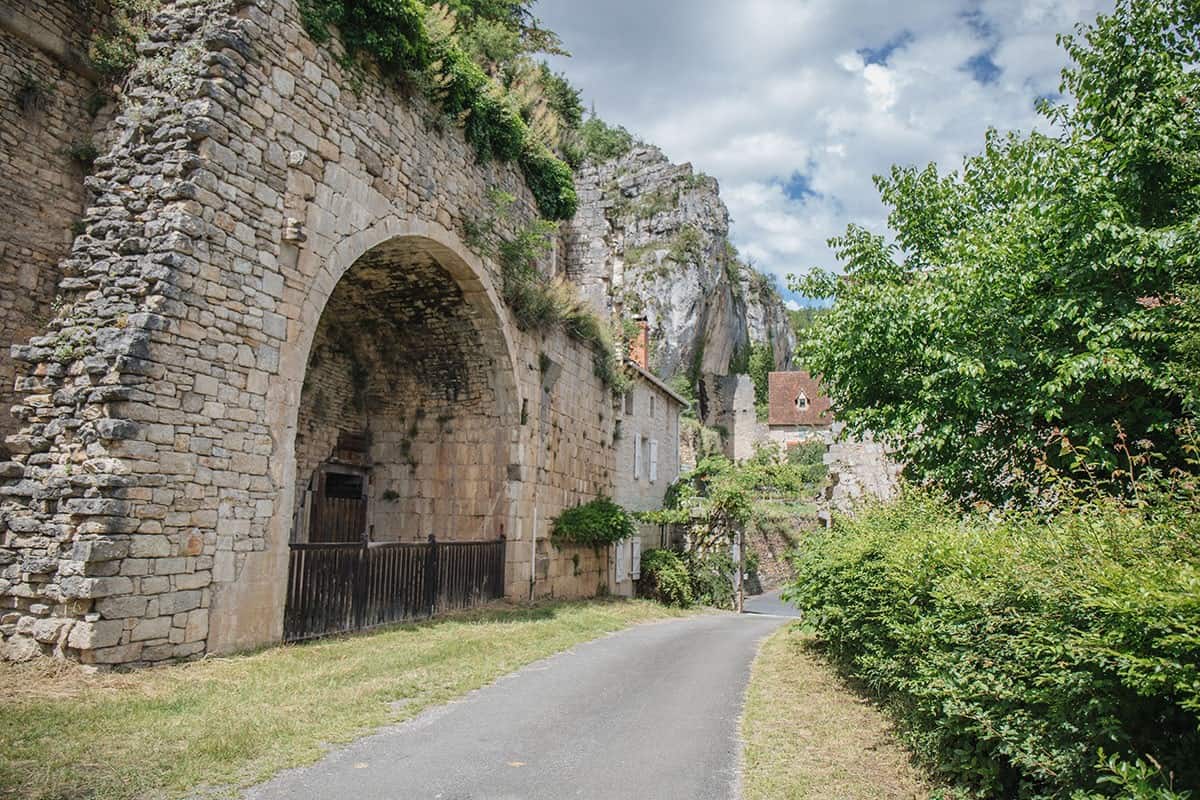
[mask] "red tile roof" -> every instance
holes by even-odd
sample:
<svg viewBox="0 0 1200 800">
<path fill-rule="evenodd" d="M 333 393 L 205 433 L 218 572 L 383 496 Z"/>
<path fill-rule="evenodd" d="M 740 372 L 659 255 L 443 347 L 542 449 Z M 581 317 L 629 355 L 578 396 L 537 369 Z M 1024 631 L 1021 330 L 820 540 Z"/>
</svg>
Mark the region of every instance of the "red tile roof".
<svg viewBox="0 0 1200 800">
<path fill-rule="evenodd" d="M 832 424 L 831 401 L 823 392 L 818 381 L 802 370 L 794 372 L 773 372 L 769 374 L 769 403 L 768 424 L 774 426 L 784 426 L 793 425 L 815 427 L 826 427 Z M 805 408 L 798 405 L 797 400 L 802 394 L 808 400 Z"/>
</svg>

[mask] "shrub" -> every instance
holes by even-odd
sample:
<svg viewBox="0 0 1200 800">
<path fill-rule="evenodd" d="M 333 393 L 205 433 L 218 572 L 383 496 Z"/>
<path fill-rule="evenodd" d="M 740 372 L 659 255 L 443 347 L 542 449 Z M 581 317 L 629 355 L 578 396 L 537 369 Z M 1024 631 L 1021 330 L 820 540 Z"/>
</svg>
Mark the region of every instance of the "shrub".
<svg viewBox="0 0 1200 800">
<path fill-rule="evenodd" d="M 612 544 L 635 535 L 636 529 L 633 517 L 622 507 L 607 497 L 603 496 L 589 502 L 564 511 L 552 523 L 552 540 L 558 544 L 570 544 L 600 546 Z"/>
<path fill-rule="evenodd" d="M 138 59 L 137 44 L 146 34 L 145 27 L 152 15 L 158 10 L 161 0 L 113 0 L 108 14 L 104 15 L 104 23 L 93 32 L 88 44 L 88 56 L 91 63 L 104 80 L 117 81 L 124 77 L 135 65 Z"/>
<path fill-rule="evenodd" d="M 1175 791 L 1200 789 L 1200 579 L 1200 504 L 1194 491 L 1131 508 L 1103 500 L 1042 521 L 1029 515 L 960 518 L 945 502 L 915 492 L 810 536 L 796 562 L 799 578 L 789 593 L 838 662 L 896 708 L 920 757 L 981 797 L 1044 798 L 1094 796 L 1170 797 L 1164 777 L 1173 774 Z M 1136 766 L 1142 757 L 1163 768 L 1153 791 L 1136 788 L 1149 780 Z"/>
<path fill-rule="evenodd" d="M 542 215 L 550 220 L 570 219 L 575 213 L 577 201 L 571 168 L 532 137 L 515 101 L 502 86 L 490 77 L 455 37 L 452 19 L 426 23 L 427 7 L 418 0 L 303 0 L 301 7 L 302 18 L 309 35 L 318 43 L 328 42 L 331 25 L 337 27 L 350 57 L 367 56 L 378 65 L 383 75 L 397 82 L 412 83 L 415 75 L 442 111 L 462 124 L 465 135 L 482 161 L 492 158 L 518 162 Z"/>
<path fill-rule="evenodd" d="M 664 549 L 651 549 L 642 554 L 639 592 L 645 596 L 667 605 L 682 607 L 690 607 L 694 602 L 691 577 L 684 559 L 675 551 Z"/>
<path fill-rule="evenodd" d="M 529 187 L 535 198 L 540 212 L 548 219 L 559 220 L 572 218 L 577 210 L 578 200 L 574 185 L 573 173 L 568 165 L 558 159 L 544 146 L 534 145 L 526 148 L 521 157 L 520 164 Z"/>
<path fill-rule="evenodd" d="M 622 126 L 610 126 L 601 119 L 594 115 L 578 126 L 576 135 L 568 148 L 567 159 L 576 166 L 588 161 L 603 162 L 618 158 L 628 153 L 633 147 L 635 143 L 634 137 Z"/>
</svg>

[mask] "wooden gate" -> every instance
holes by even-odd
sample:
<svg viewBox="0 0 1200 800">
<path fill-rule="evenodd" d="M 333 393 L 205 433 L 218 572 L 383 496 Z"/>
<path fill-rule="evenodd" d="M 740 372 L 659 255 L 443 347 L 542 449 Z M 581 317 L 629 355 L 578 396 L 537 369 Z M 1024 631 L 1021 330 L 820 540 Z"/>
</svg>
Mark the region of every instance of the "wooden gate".
<svg viewBox="0 0 1200 800">
<path fill-rule="evenodd" d="M 432 616 L 441 611 L 465 608 L 504 597 L 505 541 L 439 543 L 431 536 L 427 543 L 291 543 L 283 641 L 295 641 L 365 629 L 400 621 Z"/>
</svg>

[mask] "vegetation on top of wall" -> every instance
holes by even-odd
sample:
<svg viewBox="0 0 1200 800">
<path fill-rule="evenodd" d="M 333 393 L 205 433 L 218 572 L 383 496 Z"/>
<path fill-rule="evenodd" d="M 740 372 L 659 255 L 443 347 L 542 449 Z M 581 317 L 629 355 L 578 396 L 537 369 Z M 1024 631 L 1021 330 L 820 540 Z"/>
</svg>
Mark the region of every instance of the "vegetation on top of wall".
<svg viewBox="0 0 1200 800">
<path fill-rule="evenodd" d="M 965 160 L 962 171 L 941 175 L 936 167 L 895 169 L 877 182 L 897 241 L 852 226 L 834 245 L 846 265 L 844 277 L 822 272 L 793 286 L 805 296 L 837 298 L 807 339 L 804 359 L 821 377 L 850 432 L 872 431 L 893 446 L 910 479 L 938 484 L 966 503 L 1038 503 L 1040 464 L 1081 472 L 1088 457 L 1098 459 L 1106 475 L 1124 458 L 1113 445 L 1124 438 L 1160 454 L 1159 468 L 1189 468 L 1174 429 L 1200 410 L 1200 138 L 1200 4 L 1118 0 L 1114 12 L 1060 40 L 1073 64 L 1063 72 L 1063 102 L 1039 107 L 1058 132 L 1053 136 L 988 133 L 982 152 Z"/>
<path fill-rule="evenodd" d="M 528 53 L 557 47 L 557 38 L 530 21 L 527 2 L 462 2 L 428 7 L 419 0 L 301 0 L 303 23 L 315 42 L 327 42 L 336 26 L 350 58 L 370 57 L 388 79 L 422 88 L 440 109 L 459 124 L 481 160 L 495 159 L 518 162 L 542 215 L 551 220 L 569 219 L 575 213 L 577 201 L 571 168 L 553 154 L 555 126 L 547 124 L 547 108 L 574 118 L 569 85 L 548 70 L 529 69 Z"/>
<path fill-rule="evenodd" d="M 621 506 L 604 495 L 591 501 L 563 511 L 552 523 L 552 541 L 559 544 L 602 546 L 619 542 L 636 534 L 636 527 L 633 516 Z"/>
<path fill-rule="evenodd" d="M 103 80 L 111 84 L 120 80 L 136 65 L 138 58 L 137 44 L 146 36 L 146 27 L 151 17 L 161 6 L 161 0 L 111 0 L 108 13 L 103 15 L 102 22 L 93 32 L 88 44 L 88 58 Z"/>
<path fill-rule="evenodd" d="M 593 352 L 594 372 L 604 385 L 618 393 L 625 392 L 630 378 L 626 375 L 623 363 L 624 353 L 619 350 L 609 329 L 579 298 L 575 288 L 567 279 L 546 277 L 537 264 L 550 247 L 551 237 L 557 232 L 557 224 L 539 219 L 516 227 L 513 234 L 506 236 L 499 231 L 500 219 L 511 220 L 511 210 L 516 198 L 502 191 L 494 190 L 491 194 L 493 213 L 482 220 L 470 220 L 465 223 L 465 242 L 478 253 L 497 259 L 501 275 L 501 294 L 521 329 L 538 331 L 560 326 L 566 333 L 590 345 Z"/>
</svg>

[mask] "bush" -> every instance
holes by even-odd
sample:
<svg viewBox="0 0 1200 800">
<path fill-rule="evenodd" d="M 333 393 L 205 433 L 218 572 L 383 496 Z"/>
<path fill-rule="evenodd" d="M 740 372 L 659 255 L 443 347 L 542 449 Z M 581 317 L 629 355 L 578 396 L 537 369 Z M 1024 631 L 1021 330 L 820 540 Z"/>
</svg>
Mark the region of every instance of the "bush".
<svg viewBox="0 0 1200 800">
<path fill-rule="evenodd" d="M 1173 774 L 1175 791 L 1200 789 L 1200 575 L 1200 506 L 1193 491 L 1132 508 L 1107 501 L 1078 508 L 1045 521 L 1026 515 L 960 518 L 946 503 L 915 492 L 810 536 L 796 563 L 799 579 L 789 593 L 836 660 L 890 703 L 899 714 L 919 755 L 935 769 L 983 797 L 1050 798 L 1109 796 L 1171 797 L 1164 776 Z M 1162 767 L 1162 775 L 1141 763 L 1143 757 Z"/>
<path fill-rule="evenodd" d="M 552 540 L 557 544 L 570 544 L 600 546 L 612 544 L 635 535 L 636 527 L 633 517 L 622 507 L 607 497 L 602 496 L 594 500 L 564 511 L 553 521 Z"/>
<path fill-rule="evenodd" d="M 417 0 L 302 0 L 301 10 L 305 28 L 316 43 L 328 41 L 331 25 L 338 28 L 349 55 L 369 57 L 394 81 L 411 83 L 414 75 L 422 76 L 418 83 L 427 86 L 432 99 L 448 116 L 461 121 L 466 137 L 482 161 L 492 158 L 518 162 L 542 215 L 551 220 L 570 219 L 577 206 L 572 170 L 535 140 L 509 94 L 481 68 L 453 35 L 453 26 L 444 31 L 426 29 L 427 6 Z"/>
<path fill-rule="evenodd" d="M 674 551 L 665 549 L 653 549 L 642 553 L 639 594 L 670 606 L 689 607 L 694 603 L 691 577 L 688 572 L 687 565 L 682 557 Z"/>
</svg>

